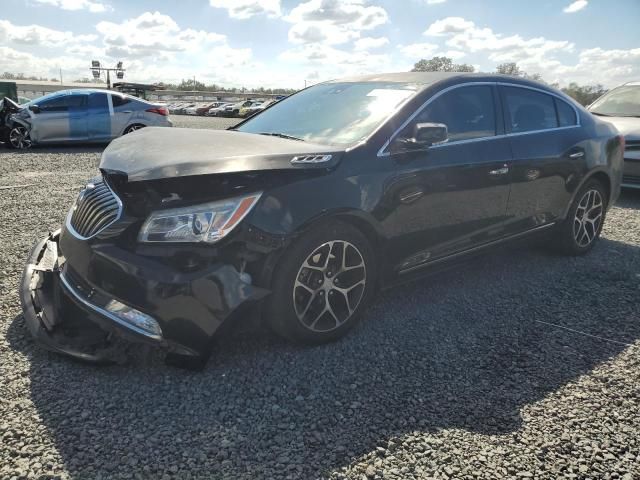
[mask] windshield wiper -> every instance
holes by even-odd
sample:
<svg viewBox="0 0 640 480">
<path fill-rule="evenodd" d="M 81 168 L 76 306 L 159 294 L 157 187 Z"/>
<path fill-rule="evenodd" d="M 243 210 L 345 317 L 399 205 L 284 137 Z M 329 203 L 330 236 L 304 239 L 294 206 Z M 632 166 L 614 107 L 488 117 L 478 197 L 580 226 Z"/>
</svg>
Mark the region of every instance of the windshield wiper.
<svg viewBox="0 0 640 480">
<path fill-rule="evenodd" d="M 592 114 L 599 116 L 609 117 L 613 116 L 613 115 L 597 112 L 591 111 Z"/>
<path fill-rule="evenodd" d="M 260 132 L 259 135 L 273 136 L 281 138 L 299 141 L 305 141 L 304 139 L 277 132 Z"/>
</svg>

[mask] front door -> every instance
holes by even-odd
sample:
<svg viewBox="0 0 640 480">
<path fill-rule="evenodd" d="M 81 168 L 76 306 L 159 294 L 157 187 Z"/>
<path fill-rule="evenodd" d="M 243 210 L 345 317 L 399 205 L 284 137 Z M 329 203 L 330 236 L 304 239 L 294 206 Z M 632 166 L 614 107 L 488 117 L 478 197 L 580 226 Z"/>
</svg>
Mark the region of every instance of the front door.
<svg viewBox="0 0 640 480">
<path fill-rule="evenodd" d="M 494 84 L 460 85 L 435 98 L 399 133 L 398 138 L 411 136 L 416 123 L 441 123 L 447 125 L 449 132 L 449 141 L 420 151 L 394 151 L 392 142 L 389 147 L 388 168 L 393 172 L 384 188 L 384 201 L 380 212 L 384 217 L 381 221 L 391 240 L 390 259 L 398 272 L 409 271 L 437 259 L 487 243 L 502 237 L 510 188 L 510 174 L 511 152 L 507 138 L 501 135 L 496 88 Z"/>
</svg>

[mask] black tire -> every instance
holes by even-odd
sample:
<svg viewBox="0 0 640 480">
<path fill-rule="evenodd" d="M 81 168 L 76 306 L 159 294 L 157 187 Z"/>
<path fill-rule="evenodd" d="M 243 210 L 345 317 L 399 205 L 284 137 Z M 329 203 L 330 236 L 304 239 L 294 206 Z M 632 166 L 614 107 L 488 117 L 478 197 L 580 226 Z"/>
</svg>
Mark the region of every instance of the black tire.
<svg viewBox="0 0 640 480">
<path fill-rule="evenodd" d="M 564 221 L 559 226 L 554 233 L 553 246 L 561 254 L 573 256 L 584 255 L 592 249 L 600 236 L 606 215 L 608 195 L 606 189 L 600 181 L 593 179 L 586 182 L 576 195 Z M 599 220 L 596 222 L 592 221 L 599 215 Z"/>
<path fill-rule="evenodd" d="M 142 124 L 132 124 L 125 128 L 123 135 L 126 135 L 136 130 L 142 129 L 146 126 Z"/>
<path fill-rule="evenodd" d="M 370 300 L 375 288 L 377 270 L 373 249 L 363 234 L 351 225 L 340 221 L 331 221 L 316 226 L 303 234 L 287 251 L 276 268 L 273 276 L 272 291 L 266 310 L 268 323 L 277 334 L 296 343 L 311 344 L 320 344 L 333 341 L 345 335 L 357 323 L 362 312 Z M 305 267 L 304 262 L 312 259 L 322 263 L 329 258 L 326 270 L 323 274 L 318 267 Z M 319 277 L 325 283 L 312 294 L 308 288 L 300 285 L 301 281 L 315 285 Z M 364 271 L 364 285 L 356 285 Z M 346 250 L 346 271 L 342 271 L 344 254 Z M 313 322 L 317 312 L 328 310 L 320 316 Z M 356 266 L 362 259 L 363 267 Z M 303 309 L 302 318 L 298 316 Z"/>
</svg>

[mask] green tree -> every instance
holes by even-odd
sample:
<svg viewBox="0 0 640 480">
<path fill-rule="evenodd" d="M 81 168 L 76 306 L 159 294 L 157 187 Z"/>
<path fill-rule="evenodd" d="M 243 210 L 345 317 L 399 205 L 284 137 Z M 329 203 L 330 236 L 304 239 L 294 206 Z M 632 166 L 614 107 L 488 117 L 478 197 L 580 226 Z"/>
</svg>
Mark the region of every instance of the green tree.
<svg viewBox="0 0 640 480">
<path fill-rule="evenodd" d="M 472 65 L 464 64 L 454 64 L 452 59 L 448 57 L 438 57 L 436 56 L 429 60 L 422 59 L 416 63 L 411 71 L 416 72 L 434 72 L 438 71 L 451 72 L 474 72 L 474 68 Z"/>
<path fill-rule="evenodd" d="M 500 64 L 496 68 L 496 73 L 500 74 L 516 76 L 524 76 L 526 72 L 523 72 L 515 62 L 508 62 Z"/>
<path fill-rule="evenodd" d="M 589 105 L 595 101 L 598 98 L 606 93 L 607 91 L 601 84 L 591 85 L 586 85 L 582 86 L 572 81 L 568 86 L 562 89 L 562 91 L 573 98 L 581 104 L 585 106 Z"/>
</svg>

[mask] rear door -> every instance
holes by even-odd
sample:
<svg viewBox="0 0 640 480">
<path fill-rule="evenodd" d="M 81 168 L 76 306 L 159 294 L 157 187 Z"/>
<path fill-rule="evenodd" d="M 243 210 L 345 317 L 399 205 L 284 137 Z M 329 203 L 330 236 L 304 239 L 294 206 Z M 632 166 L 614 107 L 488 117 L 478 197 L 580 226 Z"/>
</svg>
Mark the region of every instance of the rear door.
<svg viewBox="0 0 640 480">
<path fill-rule="evenodd" d="M 107 92 L 94 92 L 89 95 L 88 104 L 88 128 L 89 140 L 99 142 L 108 141 L 112 138 L 111 133 L 111 110 Z"/>
<path fill-rule="evenodd" d="M 431 261 L 493 241 L 502 236 L 510 187 L 509 170 L 511 155 L 508 139 L 503 135 L 501 114 L 498 108 L 496 87 L 492 82 L 457 86 L 434 98 L 397 136 L 411 138 L 415 124 L 429 122 L 446 124 L 449 131 L 449 142 L 429 147 L 423 151 L 389 153 L 394 174 L 385 187 L 384 208 L 390 212 L 382 222 L 393 241 L 390 254 L 399 271 L 411 270 Z"/>
<path fill-rule="evenodd" d="M 579 144 L 580 140 L 577 111 L 567 102 L 547 92 L 530 87 L 514 85 L 499 85 L 504 109 L 505 126 L 513 154 L 513 162 L 511 170 L 512 185 L 508 208 L 509 224 L 508 228 L 510 233 L 517 233 L 555 221 L 562 214 L 572 195 L 566 186 L 572 176 L 580 175 L 586 167 L 585 150 Z"/>
<path fill-rule="evenodd" d="M 134 107 L 133 102 L 128 96 L 113 93 L 109 95 L 112 106 L 112 119 L 111 123 L 112 139 L 122 134 L 126 127 L 131 124 L 132 117 L 134 114 Z"/>
</svg>

